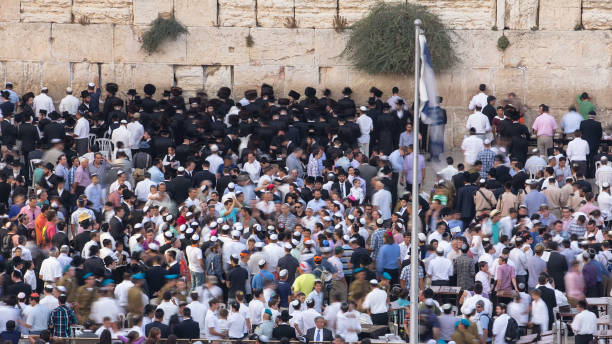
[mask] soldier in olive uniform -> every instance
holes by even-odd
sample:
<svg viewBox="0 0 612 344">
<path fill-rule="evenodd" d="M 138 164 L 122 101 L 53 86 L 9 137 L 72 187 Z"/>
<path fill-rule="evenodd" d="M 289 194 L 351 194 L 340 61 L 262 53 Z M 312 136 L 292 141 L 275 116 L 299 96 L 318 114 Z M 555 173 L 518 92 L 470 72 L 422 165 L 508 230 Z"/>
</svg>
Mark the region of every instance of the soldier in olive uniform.
<svg viewBox="0 0 612 344">
<path fill-rule="evenodd" d="M 89 318 L 91 306 L 98 296 L 98 289 L 95 285 L 96 281 L 92 273 L 86 273 L 83 277 L 85 281 L 85 284 L 79 287 L 76 291 L 76 299 L 77 319 L 79 324 L 84 324 Z"/>
<path fill-rule="evenodd" d="M 76 301 L 76 297 L 77 293 L 76 292 L 79 286 L 78 285 L 77 279 L 75 276 L 75 269 L 73 266 L 69 266 L 57 284 L 58 286 L 62 286 L 66 288 L 66 292 L 65 293 L 67 297 L 67 301 L 72 304 Z"/>
<path fill-rule="evenodd" d="M 135 285 L 129 289 L 128 293 L 126 309 L 130 315 L 134 316 L 136 315 L 143 316 L 144 305 L 148 304 L 149 300 L 142 288 L 145 280 L 145 273 L 138 273 L 131 276 Z"/>
</svg>

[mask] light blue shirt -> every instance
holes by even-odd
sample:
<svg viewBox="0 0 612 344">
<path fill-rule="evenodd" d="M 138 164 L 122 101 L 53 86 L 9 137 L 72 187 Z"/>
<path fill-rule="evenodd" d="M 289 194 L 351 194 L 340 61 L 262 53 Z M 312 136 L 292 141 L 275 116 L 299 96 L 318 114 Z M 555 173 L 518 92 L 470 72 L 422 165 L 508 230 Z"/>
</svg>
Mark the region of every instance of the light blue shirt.
<svg viewBox="0 0 612 344">
<path fill-rule="evenodd" d="M 540 192 L 536 190 L 532 190 L 524 197 L 523 203 L 527 208 L 529 217 L 539 211 L 541 205 L 544 204 L 548 205 L 548 202 L 546 196 Z"/>
<path fill-rule="evenodd" d="M 400 147 L 405 146 L 407 147 L 408 146 L 413 144 L 413 135 L 414 131 L 410 133 L 409 133 L 405 131 L 400 134 L 399 145 Z"/>
<path fill-rule="evenodd" d="M 401 154 L 399 149 L 395 149 L 389 156 L 389 160 L 391 164 L 394 173 L 400 173 L 402 169 L 404 161 L 404 159 Z"/>
<path fill-rule="evenodd" d="M 9 94 L 9 98 L 10 102 L 16 105 L 19 101 L 19 97 L 17 93 L 16 92 L 12 90 L 7 89 L 4 91 L 8 91 L 10 95 Z"/>
<path fill-rule="evenodd" d="M 310 208 L 314 211 L 312 212 L 317 212 L 321 210 L 326 204 L 326 202 L 322 199 L 317 200 L 313 198 L 313 199 L 308 202 L 307 204 L 307 208 Z"/>
<path fill-rule="evenodd" d="M 30 312 L 26 320 L 27 323 L 32 326 L 31 331 L 40 331 L 48 329 L 48 318 L 51 311 L 46 306 L 41 304 L 36 304 Z"/>
<path fill-rule="evenodd" d="M 579 113 L 574 111 L 570 111 L 562 117 L 561 123 L 561 127 L 565 134 L 572 134 L 580 128 L 580 124 L 584 118 Z"/>
<path fill-rule="evenodd" d="M 153 166 L 148 169 L 149 174 L 151 175 L 151 179 L 154 183 L 158 184 L 164 181 L 164 175 L 162 171 L 156 166 Z"/>
<path fill-rule="evenodd" d="M 92 208 L 95 210 L 99 211 L 103 208 L 102 199 L 102 188 L 100 184 L 94 185 L 93 183 L 89 185 L 88 185 L 85 190 L 84 192 L 87 197 L 88 200 L 92 202 Z"/>
</svg>

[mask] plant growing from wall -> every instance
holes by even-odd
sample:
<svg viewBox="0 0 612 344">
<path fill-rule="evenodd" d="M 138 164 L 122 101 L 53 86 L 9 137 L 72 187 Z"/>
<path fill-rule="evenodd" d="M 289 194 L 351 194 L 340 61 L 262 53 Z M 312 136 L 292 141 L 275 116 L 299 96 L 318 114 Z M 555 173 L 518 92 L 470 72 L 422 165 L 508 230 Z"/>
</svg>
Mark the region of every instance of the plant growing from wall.
<svg viewBox="0 0 612 344">
<path fill-rule="evenodd" d="M 508 39 L 505 35 L 503 35 L 498 39 L 497 46 L 499 50 L 504 51 L 510 44 L 509 40 Z"/>
<path fill-rule="evenodd" d="M 436 71 L 444 70 L 452 66 L 457 60 L 448 30 L 440 18 L 423 6 L 409 3 L 393 4 L 378 2 L 370 11 L 368 15 L 354 24 L 351 28 L 349 39 L 343 53 L 352 63 L 354 67 L 370 74 L 409 74 L 414 72 L 414 59 L 415 37 L 414 20 L 418 18 L 422 20 L 432 62 Z"/>
<path fill-rule="evenodd" d="M 251 34 L 250 33 L 247 37 L 246 35 L 246 46 L 250 48 L 251 47 L 255 44 L 253 43 L 255 43 L 253 38 Z"/>
<path fill-rule="evenodd" d="M 344 32 L 347 27 L 348 29 L 348 24 L 347 19 L 342 16 L 338 15 L 336 15 L 333 20 L 333 26 L 334 30 L 338 33 L 340 33 Z"/>
<path fill-rule="evenodd" d="M 183 25 L 173 16 L 166 18 L 160 16 L 152 22 L 149 30 L 145 32 L 142 38 L 142 47 L 147 53 L 151 54 L 158 51 L 160 47 L 165 41 L 172 40 L 172 41 L 177 40 L 179 36 L 188 33 L 187 28 Z"/>
</svg>

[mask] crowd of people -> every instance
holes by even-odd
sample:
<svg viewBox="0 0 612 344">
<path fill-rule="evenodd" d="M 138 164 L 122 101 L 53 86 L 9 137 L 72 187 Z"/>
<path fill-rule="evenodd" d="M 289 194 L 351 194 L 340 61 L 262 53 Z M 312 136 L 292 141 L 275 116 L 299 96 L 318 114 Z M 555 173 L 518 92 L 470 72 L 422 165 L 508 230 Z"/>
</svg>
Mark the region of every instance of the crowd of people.
<svg viewBox="0 0 612 344">
<path fill-rule="evenodd" d="M 610 295 L 612 233 L 606 230 L 612 205 L 609 182 L 594 184 L 584 178 L 604 179 L 609 171 L 607 146 L 601 145 L 602 131 L 587 93 L 578 96 L 576 109 L 564 116 L 560 126 L 570 141 L 566 148 L 553 139 L 557 124 L 543 103 L 530 131 L 523 123 L 526 109 L 513 93 L 499 108 L 483 84 L 469 104 L 463 164 L 447 157 L 447 167 L 431 172 L 445 150 L 439 134 L 447 121 L 445 109 L 436 107 L 423 114 L 424 122 L 413 128 L 411 108 L 393 87 L 390 98 L 373 86 L 366 105 L 355 104 L 348 86 L 338 98 L 327 88 L 319 98 L 313 87 L 280 98 L 269 84 L 233 99 L 230 88 L 221 87 L 215 97 L 199 92 L 186 100 L 177 86 L 158 95 L 155 85 L 145 84 L 142 96 L 131 88 L 121 100 L 117 84 L 106 83 L 103 94 L 96 79 L 76 98 L 69 87 L 57 110 L 46 88 L 18 96 L 10 82 L 1 93 L 0 226 L 1 279 L 0 339 L 16 342 L 25 334 L 32 343 L 47 343 L 73 336 L 136 344 L 202 338 L 216 343 L 255 336 L 259 343 L 300 339 L 310 342 L 368 342 L 367 325 L 394 326 L 407 340 L 411 304 L 419 308 L 419 342 L 513 344 L 522 334 L 552 330 L 556 307 L 573 307 L 579 310 L 571 326 L 579 344 L 591 341 L 595 324 L 585 297 Z M 410 254 L 418 249 L 419 300 L 410 300 L 411 271 Z M 459 286 L 461 291 L 457 300 L 435 294 L 437 286 Z M 413 216 L 417 217 L 418 247 L 411 247 Z M 528 156 L 530 132 L 537 136 L 537 148 Z M 436 175 L 433 189 L 425 190 L 426 174 Z M 413 172 L 423 192 L 412 196 Z M 412 201 L 418 202 L 418 214 L 412 214 Z M 420 146 L 412 146 L 415 134 Z"/>
</svg>

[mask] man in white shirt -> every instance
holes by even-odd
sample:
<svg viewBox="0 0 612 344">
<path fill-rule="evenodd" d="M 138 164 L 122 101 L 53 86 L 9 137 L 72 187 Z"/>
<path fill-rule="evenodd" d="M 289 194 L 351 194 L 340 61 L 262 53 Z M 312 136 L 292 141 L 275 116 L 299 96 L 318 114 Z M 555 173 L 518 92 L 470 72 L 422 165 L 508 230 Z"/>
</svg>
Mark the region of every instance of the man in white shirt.
<svg viewBox="0 0 612 344">
<path fill-rule="evenodd" d="M 573 164 L 578 164 L 578 171 L 582 172 L 583 176 L 586 171 L 586 164 L 587 156 L 590 152 L 588 142 L 581 138 L 581 131 L 578 130 L 574 132 L 575 138 L 569 142 L 566 151 L 567 157 L 571 162 Z"/>
<path fill-rule="evenodd" d="M 587 344 L 591 342 L 593 338 L 593 334 L 597 331 L 597 316 L 592 312 L 587 309 L 587 305 L 585 300 L 580 300 L 577 304 L 577 309 L 579 313 L 575 316 L 571 324 L 572 329 L 575 335 L 575 344 Z"/>
<path fill-rule="evenodd" d="M 484 144 L 482 139 L 476 135 L 476 131 L 474 128 L 470 128 L 470 135 L 464 138 L 462 143 L 461 148 L 464 154 L 464 162 L 469 165 L 474 165 L 478 153 L 484 149 Z"/>
<path fill-rule="evenodd" d="M 600 186 L 599 179 L 601 173 L 604 173 L 610 175 L 611 172 L 612 174 L 612 167 L 608 164 L 608 160 L 607 156 L 603 155 L 600 159 L 601 166 L 596 170 L 595 175 L 595 180 L 597 185 Z"/>
<path fill-rule="evenodd" d="M 261 172 L 261 168 L 260 164 L 255 158 L 255 157 L 254 153 L 250 152 L 249 152 L 247 156 L 247 162 L 245 162 L 242 169 L 248 173 L 250 178 L 253 183 L 257 183 L 259 179 Z"/>
<path fill-rule="evenodd" d="M 77 111 L 80 104 L 80 103 L 79 99 L 72 95 L 73 91 L 71 87 L 67 87 L 66 90 L 66 95 L 61 101 L 59 107 L 59 112 L 62 113 L 67 112 L 71 115 L 75 115 Z"/>
<path fill-rule="evenodd" d="M 492 310 L 493 310 L 491 301 L 483 296 L 482 295 L 483 287 L 481 283 L 475 283 L 474 288 L 474 295 L 465 298 L 462 306 L 461 311 L 464 315 L 468 316 L 475 308 L 477 301 L 484 301 L 484 309 L 488 314 L 492 314 Z M 469 294 L 469 291 L 465 290 L 464 293 Z"/>
<path fill-rule="evenodd" d="M 137 198 L 140 202 L 146 203 L 148 200 L 148 194 L 149 196 L 151 186 L 156 185 L 158 185 L 156 183 L 151 180 L 151 176 L 149 172 L 145 172 L 145 179 L 144 179 L 137 183 L 134 192 Z"/>
<path fill-rule="evenodd" d="M 381 212 L 381 216 L 383 220 L 387 220 L 391 218 L 392 195 L 388 190 L 384 189 L 384 184 L 380 181 L 376 181 L 375 187 L 377 191 L 372 197 L 372 204 L 374 207 L 374 211 L 378 210 Z"/>
<path fill-rule="evenodd" d="M 39 274 L 39 276 L 42 281 L 54 283 L 60 278 L 62 277 L 62 269 L 61 264 L 57 258 L 58 252 L 57 247 L 52 247 L 49 251 L 49 257 L 42 262 Z"/>
<path fill-rule="evenodd" d="M 488 117 L 481 112 L 481 107 L 477 106 L 474 112 L 468 118 L 466 122 L 466 129 L 470 130 L 472 128 L 476 129 L 476 134 L 480 136 L 482 139 L 489 138 L 489 134 L 491 133 L 491 128 L 490 123 Z"/>
<path fill-rule="evenodd" d="M 127 128 L 127 122 L 124 118 L 120 123 L 120 126 L 113 131 L 111 136 L 111 140 L 116 150 L 117 148 L 117 143 L 122 141 L 127 156 L 131 158 L 131 154 L 128 154 L 128 151 L 131 152 L 130 145 L 130 133 Z"/>
<path fill-rule="evenodd" d="M 446 160 L 447 164 L 447 166 L 436 173 L 437 175 L 447 181 L 451 181 L 453 176 L 457 174 L 458 173 L 458 169 L 457 168 L 453 166 L 454 162 L 453 158 L 449 156 Z"/>
<path fill-rule="evenodd" d="M 158 306 L 157 309 L 162 309 L 164 312 L 164 316 L 162 322 L 167 325 L 169 325 L 169 323 L 170 319 L 173 315 L 178 314 L 178 306 L 174 303 L 172 299 L 172 295 L 170 291 L 165 291 L 163 296 L 162 294 L 163 300 Z"/>
<path fill-rule="evenodd" d="M 602 184 L 602 190 L 599 194 L 597 201 L 600 210 L 604 219 L 604 220 L 608 220 L 612 214 L 612 196 L 610 192 L 610 185 L 607 181 Z"/>
<path fill-rule="evenodd" d="M 127 129 L 130 135 L 129 142 L 130 143 L 126 145 L 131 149 L 138 149 L 140 142 L 144 136 L 144 128 L 142 124 L 138 120 L 140 115 L 137 111 L 136 113 L 134 113 L 131 121 L 127 125 Z"/>
<path fill-rule="evenodd" d="M 496 310 L 498 316 L 495 320 L 493 324 L 492 332 L 493 338 L 493 344 L 506 344 L 505 335 L 509 317 L 506 313 L 506 305 L 502 303 L 497 305 Z"/>
<path fill-rule="evenodd" d="M 388 316 L 387 293 L 383 290 L 378 287 L 378 282 L 375 278 L 370 281 L 371 290 L 366 296 L 363 302 L 362 307 L 370 311 L 370 316 L 374 325 L 384 325 L 388 324 Z"/>
<path fill-rule="evenodd" d="M 123 281 L 116 286 L 114 291 L 114 295 L 117 300 L 120 307 L 125 308 L 127 305 L 127 298 L 129 290 L 135 285 L 132 281 L 130 273 L 124 273 L 124 277 Z"/>
<path fill-rule="evenodd" d="M 366 114 L 368 108 L 362 105 L 359 110 L 360 114 L 356 122 L 359 126 L 361 135 L 358 139 L 359 147 L 361 152 L 365 155 L 369 155 L 369 150 L 370 134 L 373 130 L 373 123 L 371 118 Z"/>
<path fill-rule="evenodd" d="M 40 94 L 34 98 L 33 104 L 33 108 L 35 116 L 38 116 L 40 110 L 46 110 L 47 115 L 56 110 L 55 109 L 52 98 L 48 96 L 48 89 L 46 86 L 42 88 Z"/>
<path fill-rule="evenodd" d="M 191 277 L 192 291 L 197 287 L 203 284 L 204 274 L 203 266 L 204 268 L 203 255 L 202 251 L 199 245 L 199 240 L 200 238 L 198 234 L 194 234 L 192 237 L 192 245 L 186 247 L 186 251 L 187 259 L 189 263 L 188 266 L 190 271 Z"/>
<path fill-rule="evenodd" d="M 473 96 L 468 106 L 469 110 L 474 110 L 476 106 L 480 106 L 481 109 L 485 107 L 488 104 L 487 99 L 488 95 L 485 93 L 486 89 L 486 85 L 484 84 L 480 84 L 479 87 L 479 93 Z"/>
<path fill-rule="evenodd" d="M 216 312 L 219 306 L 215 299 L 211 299 L 209 302 L 209 308 L 207 311 L 205 319 L 205 338 L 212 340 L 215 340 L 223 338 L 223 334 L 216 331 L 218 328 L 218 318 Z"/>
<path fill-rule="evenodd" d="M 576 107 L 572 105 L 569 109 L 569 112 L 562 117 L 561 123 L 561 127 L 565 135 L 569 135 L 574 134 L 575 131 L 579 130 L 580 124 L 584 119 L 581 114 L 576 111 Z"/>
<path fill-rule="evenodd" d="M 219 149 L 217 145 L 213 144 L 210 148 L 211 154 L 204 160 L 209 161 L 210 165 L 209 172 L 210 170 L 213 174 L 217 174 L 218 168 L 223 164 L 223 160 L 218 154 Z"/>
<path fill-rule="evenodd" d="M 88 121 L 84 118 L 83 114 L 77 111 L 75 116 L 77 120 L 74 129 L 74 136 L 77 148 L 77 153 L 81 156 L 88 152 L 89 140 L 90 126 Z"/>
<path fill-rule="evenodd" d="M 432 281 L 432 285 L 439 286 L 444 286 L 449 285 L 449 279 L 453 274 L 453 266 L 452 262 L 448 258 L 444 257 L 444 248 L 438 247 L 436 251 L 437 256 L 430 261 L 426 269 L 427 275 L 429 275 Z"/>
</svg>

